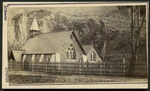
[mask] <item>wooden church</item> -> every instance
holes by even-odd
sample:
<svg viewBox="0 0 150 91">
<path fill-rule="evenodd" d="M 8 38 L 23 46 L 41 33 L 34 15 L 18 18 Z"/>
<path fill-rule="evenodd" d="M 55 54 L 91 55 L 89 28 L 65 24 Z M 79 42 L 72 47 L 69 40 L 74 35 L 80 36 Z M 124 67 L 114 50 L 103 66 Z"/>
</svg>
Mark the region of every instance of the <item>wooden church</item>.
<svg viewBox="0 0 150 91">
<path fill-rule="evenodd" d="M 72 31 L 66 31 L 50 33 L 41 33 L 37 23 L 37 21 L 35 17 L 34 19 L 31 26 L 29 31 L 30 33 L 30 37 L 21 49 L 22 50 L 13 50 L 13 54 L 17 60 L 16 61 L 24 62 L 41 63 L 52 63 L 50 62 L 56 63 L 69 62 L 73 63 L 86 62 L 87 60 L 92 61 L 101 61 L 100 57 L 99 56 L 95 50 L 93 46 L 82 46 L 78 40 L 76 34 Z"/>
</svg>

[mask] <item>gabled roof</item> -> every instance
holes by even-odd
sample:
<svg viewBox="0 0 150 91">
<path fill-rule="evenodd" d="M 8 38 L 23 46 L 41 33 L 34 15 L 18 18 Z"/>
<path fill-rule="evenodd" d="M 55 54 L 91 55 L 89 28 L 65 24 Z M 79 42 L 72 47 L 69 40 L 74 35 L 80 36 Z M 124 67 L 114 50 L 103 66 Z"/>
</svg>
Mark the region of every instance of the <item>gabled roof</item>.
<svg viewBox="0 0 150 91">
<path fill-rule="evenodd" d="M 62 32 L 48 33 L 36 35 L 35 37 L 28 39 L 24 46 L 23 45 L 22 49 L 25 50 L 25 54 L 40 54 L 45 53 L 43 54 L 50 53 L 56 53 L 63 44 L 67 38 L 67 37 L 73 33 L 73 35 L 74 35 L 76 39 L 79 44 L 79 47 L 80 45 L 82 51 L 84 52 L 82 53 L 85 53 L 82 47 L 76 37 L 74 33 L 72 32 L 74 31 L 64 31 Z"/>
<path fill-rule="evenodd" d="M 38 28 L 38 24 L 35 16 L 32 23 L 32 24 L 30 28 L 30 30 L 35 30 L 40 31 L 39 26 Z"/>
<path fill-rule="evenodd" d="M 23 45 L 22 49 L 25 50 L 25 54 L 33 54 L 48 53 L 56 53 L 59 48 L 63 43 L 66 39 L 68 35 L 69 36 L 72 32 L 73 31 L 64 31 L 66 32 L 61 32 L 49 33 L 45 33 L 37 35 L 33 38 L 28 39 L 24 46 Z"/>
<path fill-rule="evenodd" d="M 92 48 L 96 51 L 97 56 L 98 54 L 99 59 L 100 57 L 95 48 L 93 45 L 84 45 L 82 46 L 86 54 L 87 55 Z"/>
<path fill-rule="evenodd" d="M 93 45 L 84 45 L 82 46 L 86 54 L 88 54 L 88 52 L 89 52 L 92 47 L 93 49 Z"/>
</svg>

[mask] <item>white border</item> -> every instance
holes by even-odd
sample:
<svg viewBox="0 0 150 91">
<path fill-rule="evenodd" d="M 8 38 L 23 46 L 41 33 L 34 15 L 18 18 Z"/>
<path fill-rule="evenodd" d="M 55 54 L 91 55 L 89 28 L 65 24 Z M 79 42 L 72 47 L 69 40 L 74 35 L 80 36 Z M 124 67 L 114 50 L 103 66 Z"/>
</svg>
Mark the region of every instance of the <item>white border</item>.
<svg viewBox="0 0 150 91">
<path fill-rule="evenodd" d="M 82 85 L 36 85 L 38 86 L 31 85 L 13 86 L 9 86 L 8 82 L 6 82 L 6 76 L 9 75 L 5 72 L 7 72 L 5 68 L 7 68 L 8 63 L 7 60 L 7 28 L 7 21 L 4 20 L 4 11 L 3 14 L 3 37 L 2 41 L 3 42 L 2 51 L 3 49 L 2 56 L 2 88 L 5 89 L 21 89 L 19 88 L 28 89 L 42 89 L 55 88 L 59 89 L 64 88 L 101 88 L 105 89 L 112 88 L 114 89 L 119 88 L 123 89 L 124 88 L 139 88 L 143 89 L 148 88 L 148 84 L 147 83 L 143 84 L 143 83 L 134 84 L 130 83 L 122 84 L 117 83 L 113 84 L 109 83 L 105 84 Z M 86 6 L 90 7 L 101 6 L 112 6 L 121 5 L 119 6 L 128 5 L 147 5 L 146 9 L 147 11 L 146 16 L 147 20 L 146 18 L 147 25 L 146 23 L 147 28 L 146 30 L 147 36 L 146 34 L 147 40 L 147 50 L 148 48 L 148 25 L 149 7 L 149 3 L 147 2 L 33 2 L 3 2 L 3 12 L 4 10 L 4 5 L 13 4 L 40 4 L 38 5 L 23 5 L 25 6 L 20 5 L 14 6 L 17 7 L 41 7 L 39 6 L 46 7 L 77 7 L 81 7 Z M 148 58 L 148 50 L 147 52 L 147 60 Z M 15 7 L 11 5 L 10 5 L 9 7 Z M 42 4 L 48 4 L 46 5 L 40 5 Z M 77 4 L 74 4 L 75 3 Z M 48 5 L 49 4 L 51 5 Z"/>
</svg>

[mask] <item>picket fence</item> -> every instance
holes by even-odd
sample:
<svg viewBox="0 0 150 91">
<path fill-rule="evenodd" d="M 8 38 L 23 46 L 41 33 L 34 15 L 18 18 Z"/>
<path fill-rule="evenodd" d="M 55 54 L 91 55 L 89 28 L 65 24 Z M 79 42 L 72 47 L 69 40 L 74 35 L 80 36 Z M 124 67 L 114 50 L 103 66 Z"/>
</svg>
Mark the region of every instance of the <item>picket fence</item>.
<svg viewBox="0 0 150 91">
<path fill-rule="evenodd" d="M 75 75 L 96 75 L 119 76 L 127 76 L 127 75 L 129 68 L 129 64 L 124 64 L 121 62 L 108 62 L 98 63 L 100 62 L 92 63 L 71 63 L 67 62 L 59 63 L 50 63 L 52 62 L 46 63 L 41 63 L 37 62 L 39 63 L 28 62 L 24 63 L 20 62 L 11 61 L 8 63 L 8 67 L 11 72 L 11 70 L 18 71 L 28 71 L 43 72 L 53 74 L 66 75 L 70 74 L 71 75 L 77 74 Z M 144 64 L 137 64 L 137 66 L 141 66 L 136 68 L 138 68 L 145 66 Z M 140 74 L 136 74 L 134 75 L 138 75 Z M 137 69 L 139 70 L 141 69 Z M 142 75 L 141 73 L 140 75 Z"/>
</svg>

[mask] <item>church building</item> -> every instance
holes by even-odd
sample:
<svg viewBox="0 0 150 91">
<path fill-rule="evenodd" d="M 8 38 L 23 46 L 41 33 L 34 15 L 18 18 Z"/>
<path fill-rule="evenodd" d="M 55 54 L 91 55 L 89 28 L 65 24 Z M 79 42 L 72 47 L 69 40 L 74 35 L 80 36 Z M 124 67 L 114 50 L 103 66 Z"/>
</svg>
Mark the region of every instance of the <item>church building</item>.
<svg viewBox="0 0 150 91">
<path fill-rule="evenodd" d="M 37 23 L 37 21 L 35 17 L 34 19 L 31 26 L 29 31 L 30 33 L 30 37 L 21 49 L 21 52 L 18 52 L 21 54 L 17 55 L 20 56 L 17 61 L 19 61 L 19 59 L 24 63 L 29 63 L 27 64 L 34 63 L 58 63 L 69 62 L 74 63 L 85 62 L 88 60 L 97 62 L 102 60 L 100 58 L 98 55 L 93 46 L 82 46 L 78 40 L 75 33 L 72 31 L 65 31 L 49 33 L 41 33 Z M 17 52 L 13 51 L 13 53 L 17 53 Z M 26 64 L 25 67 L 27 67 Z"/>
</svg>

